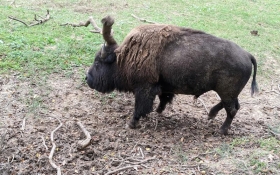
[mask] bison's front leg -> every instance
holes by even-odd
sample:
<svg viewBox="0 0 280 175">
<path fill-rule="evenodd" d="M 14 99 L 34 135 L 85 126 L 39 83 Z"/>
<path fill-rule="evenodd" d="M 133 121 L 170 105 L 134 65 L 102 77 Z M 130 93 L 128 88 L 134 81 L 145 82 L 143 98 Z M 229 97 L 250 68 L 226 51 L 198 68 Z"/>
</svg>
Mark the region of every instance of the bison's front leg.
<svg viewBox="0 0 280 175">
<path fill-rule="evenodd" d="M 160 103 L 156 111 L 159 113 L 163 113 L 162 112 L 165 108 L 167 103 L 171 103 L 174 97 L 174 94 L 170 93 L 161 93 L 163 94 L 159 95 Z"/>
<path fill-rule="evenodd" d="M 135 107 L 133 117 L 128 124 L 131 129 L 139 128 L 140 127 L 139 120 L 141 117 L 145 116 L 152 111 L 153 106 L 153 102 L 157 93 L 156 94 L 155 88 L 140 88 L 135 90 Z"/>
</svg>

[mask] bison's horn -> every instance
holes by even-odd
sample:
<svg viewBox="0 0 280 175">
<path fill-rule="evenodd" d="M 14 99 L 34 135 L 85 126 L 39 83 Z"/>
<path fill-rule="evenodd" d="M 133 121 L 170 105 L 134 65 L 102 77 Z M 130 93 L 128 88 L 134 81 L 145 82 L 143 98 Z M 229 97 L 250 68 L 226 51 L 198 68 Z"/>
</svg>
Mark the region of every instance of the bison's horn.
<svg viewBox="0 0 280 175">
<path fill-rule="evenodd" d="M 105 48 L 106 47 L 105 43 L 104 43 L 101 49 L 101 58 L 105 58 L 106 57 L 106 53 Z"/>
<path fill-rule="evenodd" d="M 107 16 L 101 20 L 102 24 L 103 24 L 102 33 L 104 39 L 108 45 L 115 45 L 116 43 L 116 42 L 111 33 L 112 25 L 114 24 L 114 20 L 111 16 Z"/>
</svg>

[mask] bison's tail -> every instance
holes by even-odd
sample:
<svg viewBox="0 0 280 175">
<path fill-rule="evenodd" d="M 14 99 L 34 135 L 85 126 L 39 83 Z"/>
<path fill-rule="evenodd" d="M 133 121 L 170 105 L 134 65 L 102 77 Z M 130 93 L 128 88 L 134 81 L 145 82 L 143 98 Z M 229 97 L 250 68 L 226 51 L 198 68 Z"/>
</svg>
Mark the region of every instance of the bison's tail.
<svg viewBox="0 0 280 175">
<path fill-rule="evenodd" d="M 251 96 L 252 96 L 257 93 L 259 92 L 258 87 L 256 80 L 257 67 L 257 63 L 255 58 L 252 56 L 251 57 L 251 61 L 254 67 L 253 78 L 251 86 Z"/>
</svg>

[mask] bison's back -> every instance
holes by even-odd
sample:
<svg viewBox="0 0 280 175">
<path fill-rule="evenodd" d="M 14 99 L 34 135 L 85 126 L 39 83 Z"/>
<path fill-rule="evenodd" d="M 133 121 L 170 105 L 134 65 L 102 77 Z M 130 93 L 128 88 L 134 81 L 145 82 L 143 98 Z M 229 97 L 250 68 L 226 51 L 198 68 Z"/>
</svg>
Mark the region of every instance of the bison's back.
<svg viewBox="0 0 280 175">
<path fill-rule="evenodd" d="M 153 83 L 158 81 L 159 79 L 158 64 L 161 60 L 161 56 L 165 49 L 167 45 L 170 45 L 170 43 L 176 42 L 181 40 L 182 36 L 189 35 L 196 33 L 205 33 L 203 32 L 171 25 L 154 24 L 149 25 L 143 25 L 136 28 L 131 31 L 126 37 L 123 42 L 115 51 L 117 58 L 117 62 L 118 66 L 126 76 L 127 79 L 135 81 L 143 81 Z"/>
<path fill-rule="evenodd" d="M 246 84 L 251 74 L 252 66 L 250 54 L 231 41 L 226 40 L 204 33 L 195 33 L 191 35 L 188 34 L 184 35 L 178 40 L 171 42 L 166 46 L 161 55 L 158 64 L 160 68 L 160 85 L 161 83 L 164 91 L 172 92 L 182 94 L 190 94 L 199 95 L 210 90 L 214 90 L 218 92 L 220 96 L 237 96 Z"/>
</svg>

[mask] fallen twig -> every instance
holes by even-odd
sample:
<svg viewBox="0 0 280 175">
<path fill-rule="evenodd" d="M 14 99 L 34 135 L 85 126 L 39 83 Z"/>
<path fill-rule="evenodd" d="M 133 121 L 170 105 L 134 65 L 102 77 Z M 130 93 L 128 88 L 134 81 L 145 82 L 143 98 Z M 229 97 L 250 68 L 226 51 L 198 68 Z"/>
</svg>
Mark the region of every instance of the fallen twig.
<svg viewBox="0 0 280 175">
<path fill-rule="evenodd" d="M 142 160 L 137 159 L 133 158 L 126 158 L 125 161 L 127 163 L 135 165 L 139 165 L 149 161 L 152 160 L 157 159 L 154 157 L 150 158 L 149 158 Z"/>
<path fill-rule="evenodd" d="M 214 94 L 216 94 L 216 98 L 217 100 L 221 100 L 221 99 L 217 93 Z"/>
<path fill-rule="evenodd" d="M 272 133 L 279 141 L 280 139 L 280 134 L 278 134 L 271 130 L 269 130 L 271 134 Z"/>
<path fill-rule="evenodd" d="M 11 16 L 7 17 L 9 18 L 16 21 L 23 23 L 24 25 L 28 27 L 30 25 L 27 24 L 23 21 Z"/>
<path fill-rule="evenodd" d="M 37 25 L 44 23 L 50 19 L 51 19 L 50 14 L 48 9 L 47 12 L 47 13 L 45 17 L 44 18 L 40 17 L 43 19 L 37 19 L 36 13 L 34 16 L 34 21 L 36 22 L 30 22 L 32 23 L 28 24 L 25 22 L 21 20 L 11 16 L 7 17 L 9 18 L 16 21 L 23 23 L 25 26 L 29 27 Z"/>
<path fill-rule="evenodd" d="M 21 130 L 24 130 L 25 129 L 26 117 L 23 119 Z"/>
<path fill-rule="evenodd" d="M 62 125 L 61 121 L 58 119 L 56 120 L 58 120 L 60 124 L 59 125 L 56 129 L 51 132 L 51 137 L 52 147 L 49 157 L 49 161 L 52 167 L 56 169 L 57 169 L 57 175 L 61 175 L 61 171 L 60 166 L 57 166 L 53 160 L 52 157 L 53 159 L 53 155 L 56 148 L 56 145 L 54 141 L 54 132 L 58 130 Z"/>
<path fill-rule="evenodd" d="M 46 146 L 45 141 L 43 136 L 41 136 L 42 140 L 43 140 L 43 144 L 47 151 L 48 151 L 48 147 Z"/>
<path fill-rule="evenodd" d="M 76 123 L 83 132 L 85 134 L 86 138 L 87 139 L 78 141 L 78 148 L 81 149 L 85 148 L 86 147 L 90 144 L 91 138 L 90 134 L 85 128 L 80 121 L 77 121 Z"/>
<path fill-rule="evenodd" d="M 158 124 L 158 120 L 156 118 L 156 122 L 154 130 L 156 131 Z"/>
<path fill-rule="evenodd" d="M 195 168 L 199 166 L 200 165 L 182 165 L 178 164 L 180 165 L 172 165 L 170 166 L 178 167 L 191 168 Z"/>
<path fill-rule="evenodd" d="M 280 92 L 277 92 L 276 90 L 273 90 L 269 91 L 265 91 L 265 93 L 269 93 L 273 92 L 279 95 L 280 95 Z"/>
<path fill-rule="evenodd" d="M 143 159 L 144 157 L 145 159 L 145 156 L 143 152 L 141 147 L 138 147 L 138 149 Z"/>
<path fill-rule="evenodd" d="M 204 103 L 202 99 L 198 98 L 197 98 L 202 104 L 207 112 L 208 115 L 209 113 L 209 111 Z"/>
<path fill-rule="evenodd" d="M 66 26 L 68 25 L 74 27 L 82 27 L 82 26 L 86 27 L 90 24 L 92 24 L 92 25 L 95 30 L 91 30 L 90 32 L 94 33 L 98 33 L 102 34 L 102 31 L 100 27 L 99 28 L 91 15 L 88 20 L 85 22 L 81 22 L 78 24 L 69 23 L 61 24 L 61 26 Z"/>
<path fill-rule="evenodd" d="M 138 142 L 136 142 L 136 143 L 132 149 L 130 153 L 132 153 L 136 147 L 137 145 L 138 147 Z"/>
<path fill-rule="evenodd" d="M 140 18 L 133 14 L 130 15 L 142 22 L 153 24 L 158 24 L 156 22 L 150 21 L 143 18 Z"/>
<path fill-rule="evenodd" d="M 114 159 L 111 163 L 111 165 L 113 161 L 114 162 L 120 163 L 117 169 L 110 171 L 109 171 L 104 175 L 108 175 L 113 174 L 117 172 L 132 168 L 138 169 L 136 168 L 139 166 L 143 166 L 141 167 L 147 168 L 147 166 L 143 165 L 145 163 L 151 160 L 157 159 L 155 158 L 157 157 L 148 158 L 143 160 L 134 158 L 135 157 L 129 157 L 125 158 L 125 159 L 120 156 L 122 155 L 119 155 L 120 160 L 116 159 Z M 140 147 L 139 148 L 140 154 L 142 154 L 142 159 L 144 156 L 144 155 Z M 120 167 L 123 163 L 128 164 L 128 165 L 124 167 Z"/>
<path fill-rule="evenodd" d="M 120 168 L 107 172 L 105 175 L 110 175 L 118 172 L 121 171 L 132 168 L 137 169 L 138 166 L 141 166 L 139 165 L 131 165 L 133 166 L 128 166 Z"/>
<path fill-rule="evenodd" d="M 6 147 L 5 146 L 6 143 L 5 142 L 6 135 L 8 131 L 6 130 L 8 129 L 6 129 L 4 134 L 1 134 L 0 137 L 0 153 L 4 150 L 5 150 Z"/>
<path fill-rule="evenodd" d="M 9 160 L 9 156 L 8 159 L 8 163 L 11 163 L 14 161 L 14 155 L 13 153 L 11 162 Z"/>
</svg>

